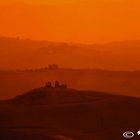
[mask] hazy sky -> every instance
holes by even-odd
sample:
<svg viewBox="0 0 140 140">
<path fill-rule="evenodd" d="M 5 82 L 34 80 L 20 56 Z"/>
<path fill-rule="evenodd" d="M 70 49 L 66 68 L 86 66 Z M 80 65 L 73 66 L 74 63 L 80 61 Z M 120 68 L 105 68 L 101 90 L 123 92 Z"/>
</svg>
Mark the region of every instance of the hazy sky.
<svg viewBox="0 0 140 140">
<path fill-rule="evenodd" d="M 2 0 L 4 1 L 0 1 L 2 3 L 7 3 L 11 2 L 9 3 L 14 2 L 20 2 L 33 3 L 51 3 L 55 4 L 56 2 L 56 4 L 61 3 L 69 3 L 77 1 L 83 1 L 81 0 Z"/>
<path fill-rule="evenodd" d="M 128 0 L 1 0 L 0 3 L 11 3 L 15 2 L 13 3 L 18 2 L 33 3 L 50 3 L 57 4 L 61 3 L 59 4 L 66 3 L 72 3 L 75 2 L 73 3 L 78 2 L 84 1 L 87 2 L 85 1 L 96 2 L 111 2 L 126 1 L 130 1 Z"/>
<path fill-rule="evenodd" d="M 0 11 L 0 36 L 8 36 L 12 37 L 19 36 L 25 38 L 27 38 L 56 41 L 78 42 L 85 43 L 98 43 L 114 41 L 129 40 L 140 40 L 140 17 L 139 19 L 140 13 L 140 2 L 137 0 L 129 1 L 131 0 L 5 0 L 1 0 Z M 23 3 L 31 3 L 27 5 Z M 6 4 L 8 3 L 14 3 L 12 4 Z M 6 3 L 4 5 L 1 3 Z"/>
</svg>

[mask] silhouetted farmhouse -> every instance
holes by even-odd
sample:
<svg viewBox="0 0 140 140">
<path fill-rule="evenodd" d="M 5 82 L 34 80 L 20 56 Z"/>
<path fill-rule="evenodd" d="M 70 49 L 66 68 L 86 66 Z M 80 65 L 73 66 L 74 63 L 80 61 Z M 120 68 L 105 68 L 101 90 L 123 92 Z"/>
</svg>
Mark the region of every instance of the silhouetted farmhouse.
<svg viewBox="0 0 140 140">
<path fill-rule="evenodd" d="M 67 87 L 67 85 L 66 84 L 62 84 L 58 81 L 55 81 L 54 86 L 53 85 L 50 81 L 46 83 L 45 87 L 48 88 L 52 88 L 56 89 L 59 88 L 66 89 Z"/>
</svg>

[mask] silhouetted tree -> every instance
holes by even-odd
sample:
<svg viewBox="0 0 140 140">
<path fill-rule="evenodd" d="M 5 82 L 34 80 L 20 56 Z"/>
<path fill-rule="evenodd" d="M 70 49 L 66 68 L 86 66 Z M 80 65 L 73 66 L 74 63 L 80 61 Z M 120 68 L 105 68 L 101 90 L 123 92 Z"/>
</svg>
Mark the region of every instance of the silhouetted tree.
<svg viewBox="0 0 140 140">
<path fill-rule="evenodd" d="M 59 81 L 55 81 L 55 88 L 59 88 L 60 86 L 60 85 Z"/>
</svg>

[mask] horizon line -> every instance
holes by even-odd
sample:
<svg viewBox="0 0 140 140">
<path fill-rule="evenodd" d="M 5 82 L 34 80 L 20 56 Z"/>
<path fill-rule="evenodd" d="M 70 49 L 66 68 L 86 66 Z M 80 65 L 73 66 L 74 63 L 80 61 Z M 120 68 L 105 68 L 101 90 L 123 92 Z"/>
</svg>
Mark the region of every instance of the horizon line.
<svg viewBox="0 0 140 140">
<path fill-rule="evenodd" d="M 112 41 L 100 42 L 96 43 L 92 42 L 94 43 L 90 43 L 86 42 L 88 43 L 84 42 L 86 43 L 82 42 L 76 42 L 72 41 L 74 42 L 70 41 L 54 41 L 56 40 L 52 41 L 54 40 L 41 39 L 37 39 L 29 38 L 27 36 L 27 38 L 19 36 L 12 36 L 14 37 L 10 36 L 4 36 L 0 35 L 0 39 L 15 39 L 21 41 L 28 41 L 26 40 L 31 41 L 44 42 L 48 43 L 46 42 L 53 43 L 60 43 L 64 44 L 63 43 L 69 44 L 73 44 L 77 45 L 75 44 L 80 45 L 80 44 L 83 45 L 103 45 L 115 43 L 122 43 L 127 42 L 140 41 L 140 39 L 134 39 L 130 40 L 132 39 L 124 40 L 116 40 Z"/>
</svg>

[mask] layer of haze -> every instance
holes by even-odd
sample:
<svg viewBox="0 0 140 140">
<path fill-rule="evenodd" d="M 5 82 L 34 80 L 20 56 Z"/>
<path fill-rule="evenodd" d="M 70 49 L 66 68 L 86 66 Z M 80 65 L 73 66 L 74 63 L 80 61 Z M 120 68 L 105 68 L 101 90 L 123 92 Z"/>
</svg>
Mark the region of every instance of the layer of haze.
<svg viewBox="0 0 140 140">
<path fill-rule="evenodd" d="M 97 1 L 89 0 L 84 1 L 84 0 L 41 0 L 43 1 L 37 0 L 4 0 L 0 1 L 1 5 L 0 6 L 0 35 L 3 36 L 15 37 L 19 36 L 23 38 L 28 38 L 41 40 L 58 41 L 69 42 L 92 43 L 101 43 L 114 41 L 131 40 L 140 40 L 140 21 L 139 17 L 140 13 L 139 5 L 140 7 L 140 2 L 137 0 L 132 1 L 128 0 L 101 0 Z"/>
<path fill-rule="evenodd" d="M 6 36 L 4 37 L 0 37 L 0 69 L 30 69 L 43 68 L 35 71 L 26 71 L 22 73 L 18 72 L 0 72 L 0 94 L 1 92 L 0 98 L 8 98 L 19 94 L 44 84 L 46 80 L 50 81 L 58 80 L 68 84 L 71 87 L 84 90 L 101 90 L 107 92 L 128 95 L 139 96 L 140 86 L 140 73 L 136 70 L 140 70 L 140 25 L 140 2 L 136 0 L 131 1 L 129 0 L 56 0 L 2 0 L 0 2 L 0 36 Z M 66 68 L 76 68 L 81 69 L 85 68 L 104 69 L 118 71 L 126 71 L 124 72 L 119 72 L 88 70 L 59 69 L 54 71 L 47 69 L 42 69 L 50 64 L 57 64 L 61 67 Z M 106 43 L 102 45 L 83 45 L 79 43 Z M 32 41 L 35 40 L 48 40 L 48 42 L 42 41 Z M 57 43 L 59 42 L 73 42 L 75 43 Z M 120 41 L 120 42 L 107 43 L 105 42 Z M 31 38 L 29 39 L 20 39 L 17 37 L 24 38 Z M 131 70 L 134 72 L 125 72 Z M 79 42 L 76 45 L 75 42 Z"/>
</svg>

